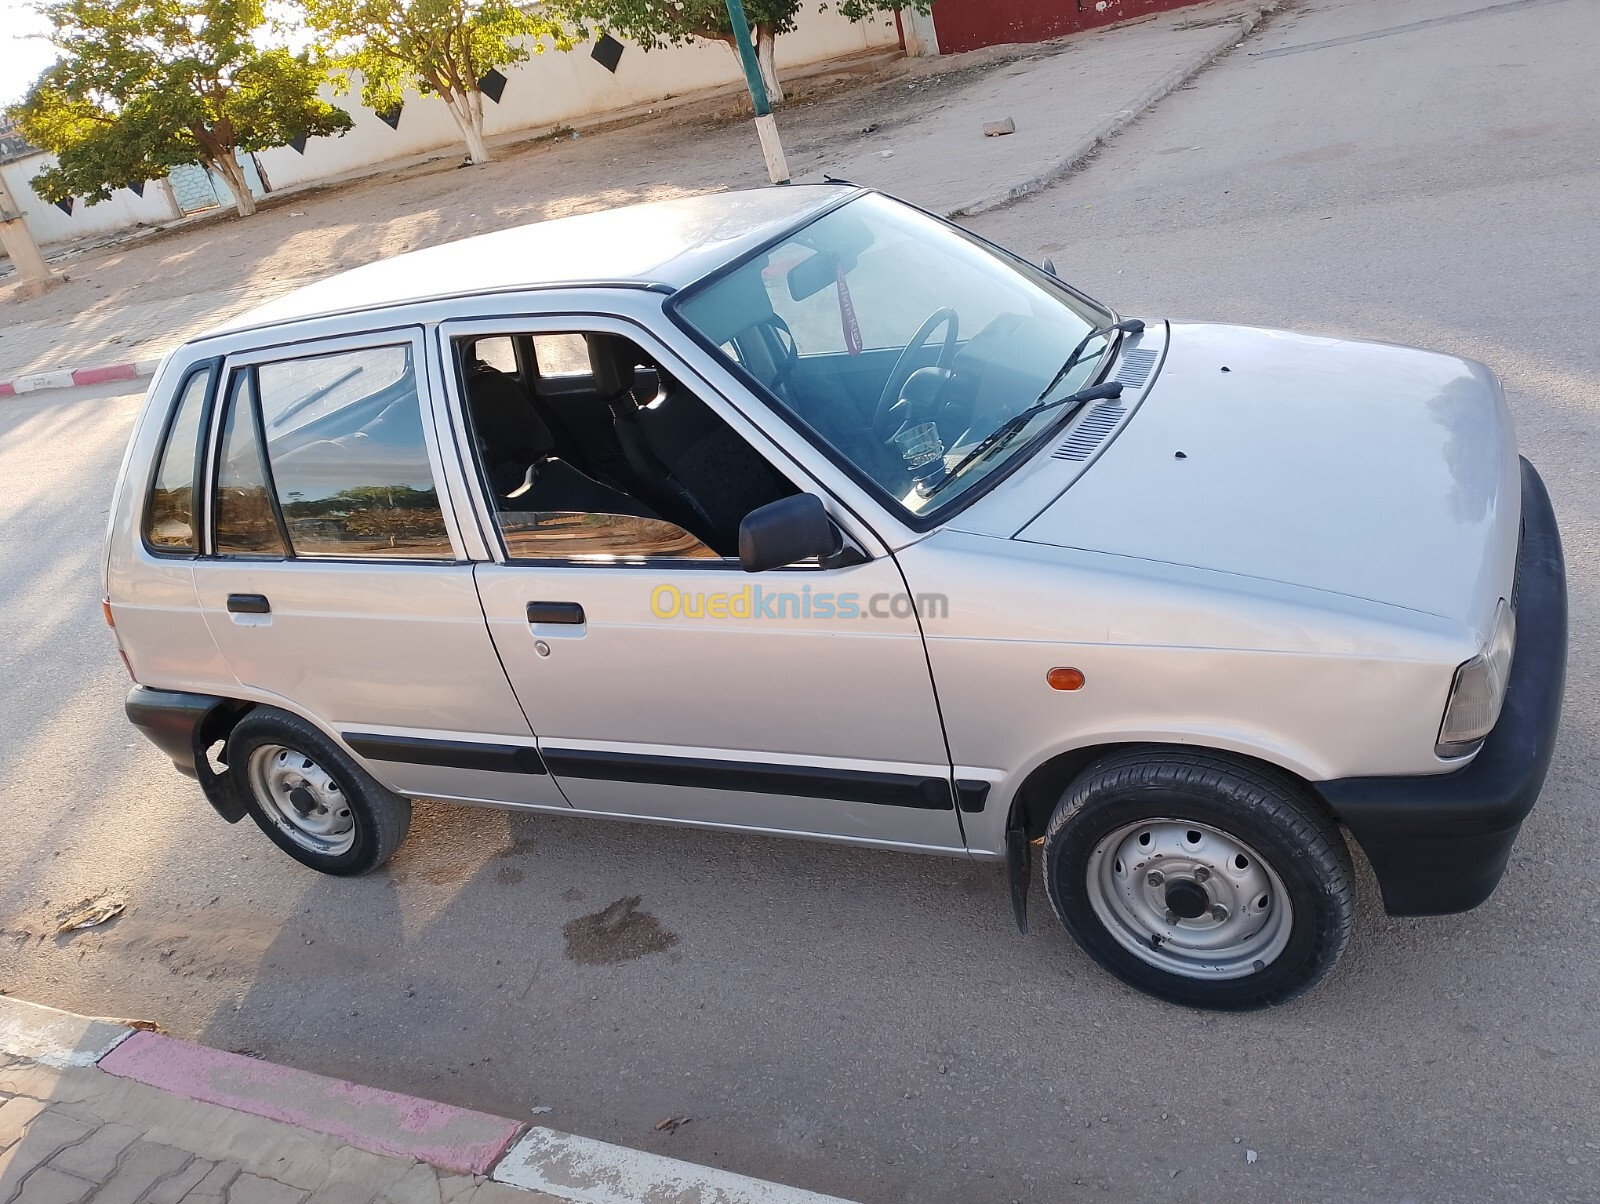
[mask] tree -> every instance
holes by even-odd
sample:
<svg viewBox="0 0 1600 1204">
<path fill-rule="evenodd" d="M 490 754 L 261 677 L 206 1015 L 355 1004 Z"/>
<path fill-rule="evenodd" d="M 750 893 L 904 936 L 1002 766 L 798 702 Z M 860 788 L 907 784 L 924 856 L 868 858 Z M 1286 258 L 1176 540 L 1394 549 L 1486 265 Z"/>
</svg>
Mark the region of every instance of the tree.
<svg viewBox="0 0 1600 1204">
<path fill-rule="evenodd" d="M 360 74 L 362 102 L 382 113 L 398 106 L 406 89 L 439 96 L 446 104 L 467 145 L 469 161 L 478 165 L 490 159 L 483 135 L 483 95 L 479 82 L 492 70 L 526 61 L 531 53 L 543 53 L 547 39 L 559 50 L 569 50 L 574 42 L 561 23 L 538 9 L 525 10 L 509 0 L 300 0 L 307 20 L 341 74 L 336 85 L 347 92 Z"/>
<path fill-rule="evenodd" d="M 256 210 L 237 155 L 285 144 L 297 138 L 342 133 L 352 125 L 348 114 L 318 97 L 325 73 L 309 56 L 256 44 L 265 23 L 263 0 L 58 0 L 40 8 L 52 23 L 51 40 L 61 55 L 9 113 L 32 143 L 55 154 L 59 162 L 36 177 L 32 186 L 43 199 L 55 202 L 82 195 L 92 204 L 109 198 L 116 188 L 164 176 L 180 165 L 203 165 L 224 177 L 242 217 Z"/>
<path fill-rule="evenodd" d="M 696 39 L 720 41 L 737 52 L 725 0 L 554 0 L 554 6 L 577 26 L 580 36 L 588 38 L 595 29 L 631 39 L 646 52 L 664 46 L 684 45 Z M 785 96 L 773 62 L 776 36 L 792 31 L 802 0 L 745 0 L 744 6 L 770 101 L 781 102 Z"/>
<path fill-rule="evenodd" d="M 725 0 L 553 0 L 554 6 L 579 26 L 580 35 L 588 37 L 591 27 L 629 38 L 647 52 L 660 46 L 685 44 L 695 39 L 721 41 L 737 52 Z M 775 66 L 775 42 L 779 35 L 793 31 L 803 0 L 744 0 L 743 5 L 751 30 L 765 88 L 772 103 L 783 102 L 785 94 Z M 851 22 L 860 22 L 875 14 L 910 6 L 927 13 L 933 0 L 841 0 L 834 7 Z"/>
</svg>

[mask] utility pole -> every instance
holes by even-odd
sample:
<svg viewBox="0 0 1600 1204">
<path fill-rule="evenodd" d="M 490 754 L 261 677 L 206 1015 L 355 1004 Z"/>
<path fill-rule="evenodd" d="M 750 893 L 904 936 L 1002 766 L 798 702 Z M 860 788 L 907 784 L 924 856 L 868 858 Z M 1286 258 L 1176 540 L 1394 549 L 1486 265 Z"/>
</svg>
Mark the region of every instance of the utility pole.
<svg viewBox="0 0 1600 1204">
<path fill-rule="evenodd" d="M 34 296 L 61 282 L 60 278 L 53 276 L 26 225 L 25 218 L 16 204 L 2 174 L 0 176 L 0 242 L 19 274 L 22 284 L 19 294 L 24 297 Z"/>
<path fill-rule="evenodd" d="M 776 185 L 790 183 L 790 175 L 759 66 L 742 0 L 725 0 L 747 84 L 754 105 L 756 126 L 771 182 Z"/>
</svg>

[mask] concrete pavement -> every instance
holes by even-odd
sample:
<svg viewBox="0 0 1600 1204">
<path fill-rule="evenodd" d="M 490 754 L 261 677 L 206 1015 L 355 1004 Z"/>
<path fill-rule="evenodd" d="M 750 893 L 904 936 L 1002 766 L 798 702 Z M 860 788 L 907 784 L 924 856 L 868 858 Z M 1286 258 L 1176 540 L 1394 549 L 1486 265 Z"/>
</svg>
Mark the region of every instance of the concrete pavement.
<svg viewBox="0 0 1600 1204">
<path fill-rule="evenodd" d="M 1109 29 L 1052 41 L 1027 59 L 970 75 L 952 87 L 936 76 L 907 84 L 926 93 L 928 106 L 907 123 L 877 122 L 856 144 L 834 150 L 826 167 L 803 178 L 814 181 L 829 175 L 883 190 L 945 216 L 958 217 L 988 212 L 1041 189 L 1085 162 L 1103 143 L 1239 44 L 1269 15 L 1283 7 L 1282 0 L 1241 0 L 1164 13 Z M 1015 133 L 975 139 L 985 121 L 1014 120 Z"/>
<path fill-rule="evenodd" d="M 383 255 L 550 215 L 558 197 L 565 209 L 605 207 L 652 196 L 652 192 L 616 188 L 616 166 L 637 158 L 642 144 L 656 189 L 674 194 L 764 183 L 731 167 L 754 151 L 754 136 L 746 123 L 716 118 L 678 100 L 669 117 L 547 148 L 568 161 L 556 172 L 529 172 L 529 145 L 504 147 L 505 159 L 464 177 L 451 169 L 456 201 L 489 211 L 489 218 L 465 229 L 451 222 L 414 235 L 415 207 L 391 186 L 397 177 L 415 183 L 441 170 L 437 159 L 403 164 L 384 175 L 285 196 L 249 222 L 216 222 L 84 255 L 70 263 L 71 284 L 33 302 L 10 299 L 0 330 L 0 396 L 145 374 L 169 348 L 233 315 L 360 259 L 341 252 L 309 263 L 293 252 L 292 232 L 321 228 L 340 234 L 353 223 L 395 230 L 395 237 L 375 241 L 372 252 Z M 819 179 L 827 173 L 878 187 L 942 213 L 979 213 L 1036 190 L 1086 159 L 1101 142 L 1230 49 L 1281 0 L 1222 0 L 1042 45 L 899 63 L 874 87 L 818 97 L 783 110 L 780 119 L 797 179 Z M 1014 116 L 1018 130 L 1006 137 L 983 137 L 985 120 Z M 581 162 L 592 175 L 587 194 Z"/>
</svg>

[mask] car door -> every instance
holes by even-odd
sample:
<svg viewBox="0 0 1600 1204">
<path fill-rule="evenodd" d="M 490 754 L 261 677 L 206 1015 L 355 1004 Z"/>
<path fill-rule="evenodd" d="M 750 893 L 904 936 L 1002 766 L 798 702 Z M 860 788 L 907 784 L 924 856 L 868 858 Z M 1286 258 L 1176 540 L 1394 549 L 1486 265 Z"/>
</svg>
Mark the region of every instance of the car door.
<svg viewBox="0 0 1600 1204">
<path fill-rule="evenodd" d="M 963 848 L 942 730 L 914 606 L 893 558 L 854 516 L 834 515 L 864 555 L 860 563 L 826 569 L 814 563 L 754 576 L 670 522 L 599 512 L 509 516 L 477 473 L 474 484 L 486 529 L 496 537 L 492 561 L 476 568 L 479 593 L 497 651 L 539 739 L 545 761 L 575 809 L 599 813 L 944 850 Z M 446 326 L 439 342 L 454 389 L 451 418 L 462 448 L 477 448 L 454 358 L 458 347 L 486 334 L 624 334 L 709 407 L 795 489 L 816 488 L 790 461 L 658 342 L 636 326 L 591 316 Z"/>
<path fill-rule="evenodd" d="M 495 654 L 452 514 L 440 501 L 440 463 L 432 413 L 418 384 L 423 348 L 418 329 L 408 328 L 348 339 L 304 343 L 229 357 L 212 437 L 206 553 L 194 562 L 197 596 L 211 634 L 246 696 L 308 715 L 364 759 L 383 783 L 402 793 L 566 808 L 565 801 L 538 758 L 535 740 Z"/>
</svg>

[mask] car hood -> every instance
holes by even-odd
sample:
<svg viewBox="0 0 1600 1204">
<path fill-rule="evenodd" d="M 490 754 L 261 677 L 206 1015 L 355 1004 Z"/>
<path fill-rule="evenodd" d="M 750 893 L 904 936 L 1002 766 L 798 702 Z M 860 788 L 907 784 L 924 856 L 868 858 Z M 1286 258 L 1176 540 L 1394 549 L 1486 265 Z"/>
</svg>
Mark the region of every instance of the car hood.
<svg viewBox="0 0 1600 1204">
<path fill-rule="evenodd" d="M 1183 565 L 1343 594 L 1456 619 L 1486 630 L 1498 599 L 1511 591 L 1520 511 L 1519 474 L 1512 422 L 1497 381 L 1482 364 L 1404 347 L 1231 326 L 1173 323 L 1159 373 L 1130 419 L 1078 478 L 1014 536 L 1021 540 Z"/>
</svg>

